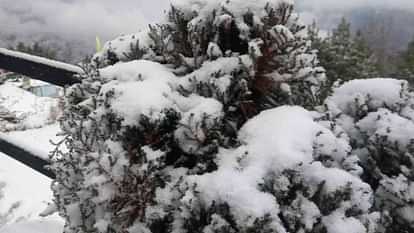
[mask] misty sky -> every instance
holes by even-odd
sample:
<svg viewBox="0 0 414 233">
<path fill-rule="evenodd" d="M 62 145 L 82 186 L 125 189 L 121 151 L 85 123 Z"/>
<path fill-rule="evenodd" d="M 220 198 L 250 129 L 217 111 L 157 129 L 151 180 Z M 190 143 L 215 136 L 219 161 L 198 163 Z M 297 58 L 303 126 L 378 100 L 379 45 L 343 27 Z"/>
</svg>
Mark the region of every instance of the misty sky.
<svg viewBox="0 0 414 233">
<path fill-rule="evenodd" d="M 15 34 L 19 37 L 29 37 L 34 34 L 54 34 L 70 40 L 94 41 L 97 34 L 105 40 L 110 39 L 122 33 L 132 33 L 147 24 L 158 20 L 164 15 L 163 11 L 167 8 L 169 4 L 168 0 L 0 0 L 0 35 L 6 35 Z M 384 7 L 411 10 L 414 12 L 414 0 L 296 0 L 301 9 L 307 12 L 302 14 L 305 20 L 309 21 L 313 18 L 318 16 L 319 12 L 329 10 L 334 12 L 339 10 L 370 6 L 375 7 Z"/>
<path fill-rule="evenodd" d="M 66 38 L 74 38 L 79 37 L 94 40 L 96 34 L 106 38 L 111 38 L 122 33 L 131 33 L 136 31 L 141 27 L 161 17 L 163 10 L 169 3 L 165 0 L 0 0 L 0 33 L 5 34 L 29 35 L 38 33 L 42 34 L 55 33 Z"/>
</svg>

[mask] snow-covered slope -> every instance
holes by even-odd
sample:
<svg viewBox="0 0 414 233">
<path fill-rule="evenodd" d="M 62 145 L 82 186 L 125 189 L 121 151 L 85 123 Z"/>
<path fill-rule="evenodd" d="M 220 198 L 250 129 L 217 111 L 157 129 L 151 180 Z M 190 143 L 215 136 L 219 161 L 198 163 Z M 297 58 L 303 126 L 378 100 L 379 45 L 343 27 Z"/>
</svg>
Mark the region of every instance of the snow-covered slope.
<svg viewBox="0 0 414 233">
<path fill-rule="evenodd" d="M 55 120 L 58 114 L 58 100 L 53 98 L 43 97 L 38 97 L 29 92 L 22 89 L 11 83 L 7 83 L 0 86 L 0 107 L 15 115 L 18 121 L 17 123 L 13 123 L 0 119 L 0 131 L 23 130 L 33 128 L 38 128 L 51 123 Z"/>
<path fill-rule="evenodd" d="M 51 202 L 52 198 L 52 193 L 50 189 L 51 180 L 14 160 L 5 155 L 0 153 L 0 183 L 2 184 L 0 190 L 0 232 L 25 232 L 17 229 L 31 228 L 31 231 L 26 232 L 53 232 L 51 231 L 40 231 L 42 223 L 44 223 L 44 227 L 51 226 L 55 229 L 62 228 L 63 223 L 59 216 L 55 215 L 44 219 L 38 215 L 47 207 L 47 203 Z M 39 231 L 34 230 L 39 228 Z"/>
<path fill-rule="evenodd" d="M 50 188 L 51 180 L 28 167 L 8 157 L 7 155 L 0 153 L 0 233 L 21 233 L 28 232 L 51 233 L 62 232 L 63 222 L 58 215 L 54 215 L 47 218 L 43 218 L 38 215 L 48 206 L 46 205 L 52 201 L 52 192 Z M 7 83 L 0 86 L 0 107 L 11 115 L 17 118 L 18 122 L 12 122 L 5 120 L 0 120 L 0 137 L 22 147 L 27 150 L 43 158 L 47 158 L 49 151 L 53 149 L 53 145 L 49 142 L 50 140 L 57 141 L 56 135 L 59 128 L 57 124 L 51 124 L 56 121 L 58 100 L 52 98 L 38 97 L 22 89 L 11 83 Z"/>
<path fill-rule="evenodd" d="M 36 220 L 34 221 L 29 221 L 16 223 L 12 225 L 6 226 L 0 230 L 1 233 L 60 233 L 63 231 L 62 227 L 62 223 L 61 221 L 49 220 Z"/>
<path fill-rule="evenodd" d="M 28 232 L 51 233 L 59 233 L 63 231 L 63 220 L 56 214 L 46 218 L 40 217 L 39 214 L 46 208 L 48 203 L 52 202 L 51 180 L 28 167 L 8 157 L 7 155 L 0 153 L 0 233 L 23 233 Z M 59 129 L 58 124 L 54 124 L 40 128 L 23 131 L 14 131 L 6 133 L 0 133 L 2 138 L 19 145 L 37 155 L 46 159 L 50 150 L 54 147 L 48 140 L 56 141 L 60 139 L 56 135 Z"/>
</svg>

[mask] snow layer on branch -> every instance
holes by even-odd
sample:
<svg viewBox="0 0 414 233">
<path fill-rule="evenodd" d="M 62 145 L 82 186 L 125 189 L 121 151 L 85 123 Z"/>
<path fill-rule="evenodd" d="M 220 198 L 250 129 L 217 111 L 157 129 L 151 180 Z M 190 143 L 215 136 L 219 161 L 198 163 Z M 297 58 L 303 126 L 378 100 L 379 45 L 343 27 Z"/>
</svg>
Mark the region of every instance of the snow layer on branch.
<svg viewBox="0 0 414 233">
<path fill-rule="evenodd" d="M 106 60 L 110 59 L 110 55 L 115 55 L 118 60 L 122 61 L 126 61 L 130 58 L 127 56 L 136 50 L 139 49 L 150 53 L 151 47 L 155 44 L 150 38 L 148 34 L 150 30 L 146 29 L 134 34 L 122 35 L 115 39 L 110 41 L 106 42 L 102 50 L 95 54 L 92 60 L 102 63 Z"/>
<path fill-rule="evenodd" d="M 266 16 L 265 8 L 268 4 L 271 7 L 276 8 L 282 3 L 293 4 L 293 0 L 257 0 L 253 1 L 239 0 L 171 0 L 172 5 L 180 10 L 190 17 L 195 14 L 203 18 L 209 16 L 215 10 L 220 11 L 224 9 L 230 13 L 236 18 L 240 18 L 246 13 L 250 12 L 256 15 L 260 18 Z"/>
<path fill-rule="evenodd" d="M 112 80 L 102 86 L 101 95 L 113 95 L 112 104 L 111 109 L 124 118 L 123 125 L 135 125 L 142 114 L 151 118 L 159 118 L 162 110 L 175 108 L 175 103 L 171 100 L 172 90 L 169 83 L 176 77 L 163 66 L 157 63 L 143 60 L 138 60 L 126 63 L 122 63 L 102 69 L 101 74 L 104 79 Z"/>
<path fill-rule="evenodd" d="M 367 80 L 356 80 L 350 81 L 335 89 L 332 96 L 327 99 L 326 104 L 328 116 L 337 125 L 343 128 L 350 138 L 353 148 L 353 152 L 359 157 L 364 168 L 364 175 L 371 178 L 371 184 L 375 182 L 380 185 L 371 185 L 375 187 L 375 207 L 382 211 L 382 215 L 391 215 L 390 219 L 386 220 L 391 228 L 401 226 L 413 228 L 413 212 L 409 213 L 413 208 L 410 200 L 414 200 L 414 194 L 409 187 L 413 187 L 412 175 L 414 140 L 414 94 L 406 81 L 390 79 L 371 79 Z M 393 229 L 389 232 L 399 231 Z"/>
<path fill-rule="evenodd" d="M 414 116 L 414 111 L 412 107 L 414 102 L 414 95 L 409 89 L 407 81 L 401 80 L 376 78 L 378 79 L 354 80 L 347 82 L 339 87 L 334 89 L 333 93 L 325 102 L 328 112 L 343 129 L 348 133 L 350 137 L 363 145 L 361 132 L 370 137 L 380 136 L 392 136 L 388 139 L 396 140 L 402 145 L 407 146 L 410 136 L 410 130 Z"/>
<path fill-rule="evenodd" d="M 361 223 L 358 219 L 354 218 L 347 218 L 343 213 L 339 212 L 335 212 L 330 215 L 323 218 L 323 222 L 327 227 L 327 233 L 365 233 L 366 231 L 365 227 Z"/>
<path fill-rule="evenodd" d="M 246 123 L 240 131 L 239 136 L 244 145 L 234 150 L 222 149 L 218 156 L 218 171 L 207 174 L 188 177 L 188 182 L 197 184 L 197 189 L 204 204 L 209 205 L 214 202 L 225 202 L 229 204 L 240 225 L 253 224 L 249 220 L 263 217 L 268 214 L 278 223 L 277 216 L 280 210 L 277 199 L 268 193 L 259 190 L 259 185 L 270 174 L 280 174 L 284 171 L 291 169 L 296 170 L 303 175 L 306 185 L 309 185 L 311 192 L 315 192 L 319 184 L 324 183 L 323 193 L 330 195 L 350 185 L 352 190 L 348 204 L 343 203 L 344 206 L 353 206 L 363 212 L 367 212 L 372 204 L 370 200 L 372 193 L 369 185 L 364 183 L 357 177 L 339 168 L 327 168 L 318 162 L 314 162 L 314 143 L 319 132 L 330 133 L 327 129 L 313 120 L 312 114 L 300 107 L 291 107 L 285 106 L 263 112 Z M 305 211 L 311 216 L 304 216 L 304 218 L 312 219 L 315 213 L 309 204 Z M 335 143 L 336 138 L 332 135 L 325 143 Z M 186 198 L 191 200 L 191 195 Z"/>
<path fill-rule="evenodd" d="M 183 113 L 180 123 L 187 127 L 182 127 L 178 128 L 175 132 L 175 136 L 178 141 L 181 148 L 184 151 L 188 153 L 196 153 L 199 148 L 200 144 L 206 140 L 205 131 L 211 128 L 216 125 L 216 120 L 222 117 L 223 113 L 223 108 L 222 104 L 214 99 L 210 98 L 204 98 L 196 95 L 192 95 L 187 99 L 186 104 L 179 105 L 186 108 L 192 106 L 189 110 Z M 199 123 L 204 121 L 203 126 Z"/>
<path fill-rule="evenodd" d="M 382 79 L 378 78 L 376 79 L 358 80 L 354 80 L 347 82 L 338 88 L 334 89 L 333 95 L 327 99 L 326 103 L 331 107 L 331 110 L 335 110 L 336 114 L 340 112 L 350 115 L 355 116 L 358 107 L 366 105 L 371 109 L 376 109 L 386 106 L 392 108 L 404 103 L 405 101 L 404 96 L 402 96 L 403 92 L 407 90 L 408 85 L 407 81 L 392 79 Z"/>
<path fill-rule="evenodd" d="M 216 60 L 212 61 L 208 61 L 204 62 L 201 68 L 181 78 L 178 82 L 178 84 L 188 91 L 195 91 L 196 87 L 201 83 L 206 84 L 212 84 L 217 86 L 223 93 L 227 88 L 230 83 L 231 74 L 236 73 L 241 70 L 243 66 L 248 67 L 251 63 L 251 59 L 247 56 L 239 56 L 241 57 L 236 57 L 220 58 Z"/>
<path fill-rule="evenodd" d="M 370 136 L 370 140 L 375 141 L 379 137 L 386 137 L 388 141 L 392 143 L 396 143 L 401 151 L 406 151 L 406 148 L 411 144 L 414 139 L 414 122 L 410 120 L 392 112 L 386 109 L 380 109 L 376 112 L 371 113 L 357 123 L 357 127 L 365 134 Z"/>
</svg>

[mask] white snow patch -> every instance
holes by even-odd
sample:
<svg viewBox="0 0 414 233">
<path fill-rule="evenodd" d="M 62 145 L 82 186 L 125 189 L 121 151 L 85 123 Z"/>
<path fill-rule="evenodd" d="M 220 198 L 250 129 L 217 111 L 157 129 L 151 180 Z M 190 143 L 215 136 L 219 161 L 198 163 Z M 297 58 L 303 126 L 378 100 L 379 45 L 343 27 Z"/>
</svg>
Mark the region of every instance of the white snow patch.
<svg viewBox="0 0 414 233">
<path fill-rule="evenodd" d="M 10 217 L 8 224 L 20 222 L 24 226 L 26 221 L 32 221 L 36 222 L 47 221 L 54 221 L 63 225 L 62 219 L 56 214 L 44 219 L 38 215 L 47 207 L 47 203 L 52 202 L 52 191 L 50 190 L 51 180 L 3 154 L 0 152 L 0 181 L 6 182 L 2 191 L 4 195 L 0 200 L 0 213 L 6 211 L 15 203 L 20 203 L 18 207 Z M 0 232 L 3 232 L 3 228 L 0 228 Z M 5 229 L 9 229 L 6 226 Z"/>
<path fill-rule="evenodd" d="M 26 150 L 39 157 L 44 159 L 48 159 L 49 152 L 56 148 L 50 141 L 56 143 L 63 139 L 61 136 L 57 136 L 60 131 L 60 128 L 58 124 L 53 124 L 41 128 L 22 131 L 13 131 L 6 133 L 0 133 L 0 138 L 9 142 L 13 144 L 17 145 Z M 64 151 L 65 147 L 59 148 Z"/>
<path fill-rule="evenodd" d="M 197 183 L 197 187 L 201 194 L 203 201 L 207 204 L 211 204 L 212 201 L 224 201 L 229 203 L 238 218 L 238 221 L 247 221 L 251 216 L 258 217 L 262 217 L 266 214 L 271 214 L 271 216 L 277 216 L 279 208 L 274 196 L 258 190 L 258 185 L 269 172 L 280 172 L 285 169 L 294 167 L 301 163 L 310 163 L 312 160 L 312 150 L 313 140 L 320 127 L 320 126 L 313 121 L 311 114 L 302 108 L 285 106 L 263 112 L 246 123 L 241 130 L 239 136 L 244 145 L 234 150 L 229 150 L 221 149 L 218 156 L 218 163 L 219 167 L 217 171 L 200 176 L 192 176 L 187 179 L 191 182 Z"/>
<path fill-rule="evenodd" d="M 58 99 L 46 97 L 38 97 L 29 92 L 17 87 L 11 83 L 0 85 L 0 107 L 16 116 L 19 122 L 15 123 L 0 120 L 0 131 L 21 130 L 33 128 L 38 128 L 44 126 L 44 125 L 53 123 L 56 119 L 58 115 Z"/>
<path fill-rule="evenodd" d="M 101 94 L 113 93 L 114 97 L 111 100 L 111 109 L 124 118 L 123 125 L 137 125 L 141 115 L 157 119 L 162 118 L 161 112 L 165 109 L 173 109 L 176 107 L 174 102 L 171 98 L 173 90 L 169 83 L 176 77 L 170 71 L 160 64 L 143 60 L 139 60 L 130 62 L 117 64 L 103 69 L 101 71 L 102 78 L 112 80 L 102 86 Z"/>
<path fill-rule="evenodd" d="M 326 102 L 330 109 L 335 114 L 342 112 L 349 115 L 355 115 L 356 108 L 366 103 L 372 108 L 379 108 L 385 105 L 390 107 L 405 103 L 404 100 L 401 96 L 402 90 L 408 86 L 407 81 L 392 79 L 375 78 L 377 79 L 355 80 L 347 82 L 334 90 L 333 95 L 328 98 Z"/>
</svg>

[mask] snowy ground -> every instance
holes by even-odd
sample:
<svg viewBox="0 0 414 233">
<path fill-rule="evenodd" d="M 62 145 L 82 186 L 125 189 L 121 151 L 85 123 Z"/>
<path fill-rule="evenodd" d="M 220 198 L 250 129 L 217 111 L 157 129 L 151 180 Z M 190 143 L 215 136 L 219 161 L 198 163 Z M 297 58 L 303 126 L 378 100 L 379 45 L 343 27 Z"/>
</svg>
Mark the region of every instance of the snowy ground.
<svg viewBox="0 0 414 233">
<path fill-rule="evenodd" d="M 58 115 L 58 99 L 46 97 L 39 97 L 18 87 L 18 83 L 7 83 L 0 86 L 0 110 L 2 109 L 15 116 L 18 122 L 13 122 L 0 120 L 0 131 L 7 131 L 22 130 L 42 127 L 45 125 L 53 123 L 56 119 Z"/>
<path fill-rule="evenodd" d="M 0 233 L 59 233 L 63 231 L 63 220 L 56 214 L 52 216 L 45 218 L 38 216 L 47 206 L 52 200 L 52 191 L 50 190 L 51 180 L 45 176 L 8 157 L 7 155 L 0 153 Z M 57 141 L 60 139 L 56 135 L 59 129 L 57 124 L 48 125 L 52 119 L 51 114 L 55 114 L 51 110 L 52 106 L 56 106 L 58 100 L 45 97 L 37 97 L 30 93 L 10 84 L 0 85 L 0 105 L 17 116 L 21 121 L 14 125 L 0 122 L 0 138 L 18 145 L 38 156 L 44 158 L 48 158 L 49 151 L 54 147 L 49 140 Z"/>
<path fill-rule="evenodd" d="M 51 180 L 3 154 L 0 154 L 0 182 L 4 182 L 5 186 L 2 190 L 4 197 L 0 199 L 0 233 L 23 233 L 28 232 L 51 233 L 62 232 L 63 226 L 63 220 L 56 214 L 47 218 L 40 217 L 39 213 L 43 211 L 52 199 L 52 193 L 50 189 Z M 53 147 L 48 140 L 59 140 L 56 136 L 58 129 L 58 125 L 54 124 L 37 129 L 22 131 L 17 131 L 0 134 L 1 137 L 18 144 L 42 157 L 46 158 L 49 152 Z M 15 204 L 18 203 L 18 207 L 7 217 L 3 221 L 2 216 Z"/>
<path fill-rule="evenodd" d="M 39 213 L 43 211 L 52 198 L 52 193 L 50 189 L 51 180 L 14 160 L 5 155 L 0 153 L 0 182 L 4 182 L 4 187 L 2 190 L 3 198 L 0 199 L 0 230 L 1 233 L 9 232 L 34 232 L 51 233 L 62 232 L 63 222 L 57 214 L 47 218 L 40 217 Z M 16 204 L 19 206 L 7 216 L 3 219 L 5 213 Z M 28 231 L 23 230 L 28 228 Z"/>
</svg>

